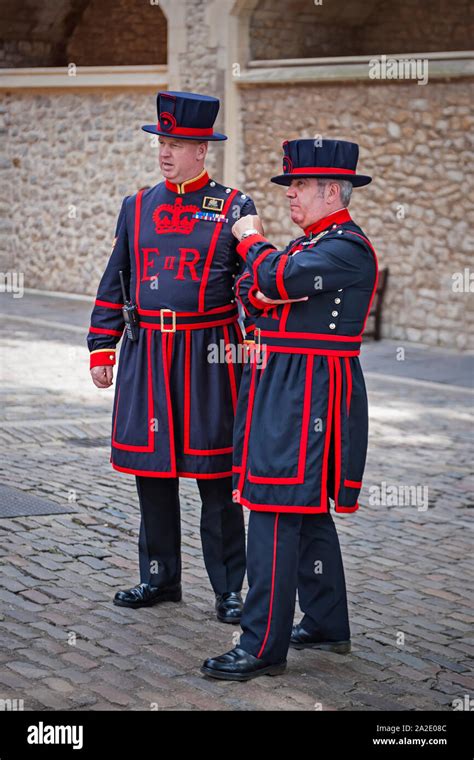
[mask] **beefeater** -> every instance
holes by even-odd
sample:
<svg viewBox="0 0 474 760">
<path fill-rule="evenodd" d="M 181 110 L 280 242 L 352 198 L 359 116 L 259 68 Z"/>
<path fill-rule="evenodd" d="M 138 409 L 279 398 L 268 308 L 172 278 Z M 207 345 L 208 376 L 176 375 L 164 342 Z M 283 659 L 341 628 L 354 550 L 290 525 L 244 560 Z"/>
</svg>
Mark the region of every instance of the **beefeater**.
<svg viewBox="0 0 474 760">
<path fill-rule="evenodd" d="M 223 655 L 206 660 L 200 671 L 208 676 L 231 680 L 246 680 L 265 674 L 276 675 L 285 671 L 288 648 L 318 648 L 344 653 L 350 651 L 350 634 L 344 573 L 337 533 L 330 510 L 330 498 L 336 513 L 356 512 L 366 459 L 368 435 L 367 396 L 359 358 L 362 337 L 377 285 L 377 256 L 367 236 L 351 217 L 347 208 L 353 188 L 369 184 L 371 177 L 357 174 L 358 145 L 347 141 L 298 139 L 284 142 L 283 173 L 271 181 L 286 186 L 292 220 L 304 231 L 282 251 L 261 235 L 257 217 L 238 220 L 233 229 L 240 242 L 237 249 L 247 265 L 235 288 L 246 312 L 246 329 L 255 341 L 239 397 L 234 436 L 234 498 L 251 510 L 248 532 L 247 565 L 249 588 L 241 621 L 243 633 L 238 646 Z M 296 590 L 304 618 L 293 628 Z"/>
<path fill-rule="evenodd" d="M 114 604 L 135 608 L 181 599 L 181 562 L 179 478 L 196 478 L 202 502 L 200 527 L 205 565 L 215 594 L 218 620 L 233 623 L 239 620 L 242 604 L 240 592 L 245 572 L 245 543 L 242 507 L 232 500 L 233 425 L 241 374 L 239 361 L 211 361 L 212 347 L 225 348 L 227 359 L 243 340 L 234 293 L 234 279 L 241 266 L 231 225 L 242 215 L 257 213 L 250 197 L 211 178 L 204 167 L 208 143 L 228 139 L 213 128 L 219 109 L 219 99 L 193 93 L 165 91 L 157 94 L 158 123 L 145 125 L 143 129 L 159 137 L 160 168 L 165 180 L 124 199 L 119 215 L 112 253 L 98 288 L 88 339 L 93 380 L 99 388 L 111 387 L 116 345 L 123 335 L 113 404 L 111 462 L 115 470 L 135 476 L 141 511 L 139 546 L 140 584 L 115 594 Z M 125 302 L 133 312 L 128 316 L 122 311 Z M 124 295 L 120 277 L 124 278 Z"/>
</svg>

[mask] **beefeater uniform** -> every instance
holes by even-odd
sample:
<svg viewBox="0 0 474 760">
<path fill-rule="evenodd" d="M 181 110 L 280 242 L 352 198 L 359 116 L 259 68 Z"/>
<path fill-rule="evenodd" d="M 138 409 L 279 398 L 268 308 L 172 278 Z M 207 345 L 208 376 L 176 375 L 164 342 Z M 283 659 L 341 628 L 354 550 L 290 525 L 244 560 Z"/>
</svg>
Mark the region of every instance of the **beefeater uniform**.
<svg viewBox="0 0 474 760">
<path fill-rule="evenodd" d="M 117 375 L 112 420 L 111 464 L 116 470 L 136 475 L 142 514 L 139 544 L 141 580 L 156 587 L 178 584 L 181 573 L 180 555 L 178 477 L 196 477 L 203 501 L 201 530 L 205 562 L 215 593 L 240 590 L 245 570 L 245 541 L 241 507 L 232 500 L 233 423 L 241 374 L 241 364 L 232 361 L 232 349 L 243 341 L 233 287 L 241 265 L 231 227 L 238 216 L 256 212 L 252 200 L 238 190 L 219 184 L 204 169 L 198 176 L 179 185 L 167 180 L 124 199 L 119 215 L 112 254 L 98 288 L 88 339 L 92 366 L 115 364 L 115 347 L 124 332 L 123 299 L 118 271 L 123 270 L 130 299 L 138 306 L 139 338 L 134 342 L 123 336 Z M 220 103 L 217 99 L 190 93 L 158 93 L 158 125 L 144 125 L 146 131 L 170 137 L 210 140 L 227 139 L 212 129 Z M 217 345 L 221 361 L 211 361 L 210 350 Z M 160 571 L 149 573 L 151 560 Z"/>
<path fill-rule="evenodd" d="M 344 207 L 304 229 L 304 234 L 280 251 L 261 235 L 249 235 L 236 248 L 246 263 L 246 269 L 236 282 L 236 294 L 245 309 L 247 335 L 254 335 L 255 345 L 244 370 L 235 425 L 234 454 L 234 498 L 251 510 L 248 532 L 247 565 L 249 589 L 241 621 L 240 648 L 265 662 L 285 662 L 292 629 L 296 590 L 304 616 L 301 625 L 315 640 L 341 642 L 350 639 L 345 580 L 337 533 L 329 509 L 329 496 L 337 513 L 356 512 L 366 458 L 368 430 L 367 396 L 359 359 L 361 340 L 377 285 L 377 261 L 373 246 Z M 271 180 L 287 186 L 297 177 L 349 179 L 355 187 L 367 184 L 372 178 L 356 174 L 358 145 L 342 141 L 325 140 L 317 147 L 312 139 L 284 142 L 283 174 Z M 272 306 L 255 299 L 257 289 L 270 299 L 297 299 L 308 295 L 308 300 Z"/>
</svg>

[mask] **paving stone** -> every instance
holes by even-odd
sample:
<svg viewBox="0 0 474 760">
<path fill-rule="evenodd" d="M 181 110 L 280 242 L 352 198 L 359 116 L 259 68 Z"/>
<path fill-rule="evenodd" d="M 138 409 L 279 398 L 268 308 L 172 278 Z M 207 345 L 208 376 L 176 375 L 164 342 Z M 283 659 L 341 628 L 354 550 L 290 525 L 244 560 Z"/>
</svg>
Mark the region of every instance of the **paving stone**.
<svg viewBox="0 0 474 760">
<path fill-rule="evenodd" d="M 390 377 L 393 364 L 383 345 L 367 344 L 363 349 L 374 374 L 367 377 L 371 419 L 371 435 L 367 469 L 358 513 L 335 517 L 344 558 L 351 620 L 353 651 L 348 657 L 319 652 L 289 652 L 289 670 L 279 679 L 261 679 L 242 685 L 202 679 L 198 669 L 204 658 L 231 648 L 234 628 L 215 621 L 214 598 L 203 562 L 199 531 L 200 499 L 195 481 L 181 479 L 184 602 L 140 610 L 118 609 L 111 602 L 116 589 L 129 587 L 138 581 L 137 545 L 139 514 L 134 478 L 112 471 L 106 449 L 74 444 L 109 436 L 112 393 L 102 393 L 88 383 L 87 351 L 76 333 L 55 333 L 54 341 L 44 325 L 24 325 L 11 330 L 1 349 L 6 358 L 3 386 L 8 392 L 8 404 L 0 411 L 1 483 L 67 507 L 70 493 L 75 491 L 77 511 L 53 516 L 25 516 L 0 520 L 0 696 L 24 697 L 26 709 L 149 710 L 154 702 L 160 710 L 314 710 L 317 701 L 327 710 L 452 710 L 452 699 L 472 693 L 471 580 L 472 576 L 469 507 L 472 503 L 472 425 L 466 390 L 410 383 Z M 426 512 L 411 506 L 391 507 L 370 502 L 371 488 L 382 485 L 429 487 L 430 506 Z M 61 378 L 71 344 L 78 348 L 76 371 L 68 374 L 67 388 Z M 42 346 L 33 385 L 25 346 Z M 433 372 L 450 358 L 425 349 L 429 361 L 423 372 Z M 58 308 L 58 299 L 51 299 L 51 314 Z M 89 304 L 83 314 L 86 333 Z M 437 421 L 427 432 L 426 420 Z"/>
</svg>

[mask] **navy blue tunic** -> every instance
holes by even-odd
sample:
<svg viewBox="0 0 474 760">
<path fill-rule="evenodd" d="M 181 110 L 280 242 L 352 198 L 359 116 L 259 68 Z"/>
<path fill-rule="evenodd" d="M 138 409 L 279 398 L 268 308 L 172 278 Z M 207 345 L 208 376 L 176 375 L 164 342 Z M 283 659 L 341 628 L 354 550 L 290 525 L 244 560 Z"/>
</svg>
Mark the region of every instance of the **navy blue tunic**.
<svg viewBox="0 0 474 760">
<path fill-rule="evenodd" d="M 372 246 L 360 228 L 352 220 L 347 210 L 343 208 L 305 230 L 305 234 L 279 251 L 262 236 L 250 236 L 239 244 L 238 251 L 246 262 L 246 269 L 236 282 L 236 295 L 244 307 L 247 337 L 256 340 L 244 369 L 234 430 L 234 499 L 253 510 L 281 512 L 315 513 L 328 511 L 328 496 L 334 499 L 336 512 L 354 512 L 357 508 L 366 458 L 368 433 L 368 410 L 366 389 L 359 359 L 361 340 L 377 285 L 377 258 Z M 309 296 L 307 301 L 264 307 L 254 298 L 257 290 L 273 300 Z"/>
<path fill-rule="evenodd" d="M 236 349 L 243 340 L 234 293 L 234 279 L 242 265 L 236 250 L 236 241 L 231 232 L 233 223 L 242 215 L 256 213 L 253 201 L 239 191 L 214 182 L 204 171 L 196 178 L 179 186 L 168 181 L 124 199 L 118 219 L 113 250 L 98 289 L 88 339 L 92 366 L 115 364 L 115 347 L 124 331 L 119 270 L 123 270 L 131 299 L 138 307 L 140 326 L 138 342 L 130 341 L 125 333 L 122 341 L 113 406 L 111 463 L 115 469 L 133 474 L 164 477 L 218 478 L 232 475 L 233 425 L 242 368 Z"/>
</svg>

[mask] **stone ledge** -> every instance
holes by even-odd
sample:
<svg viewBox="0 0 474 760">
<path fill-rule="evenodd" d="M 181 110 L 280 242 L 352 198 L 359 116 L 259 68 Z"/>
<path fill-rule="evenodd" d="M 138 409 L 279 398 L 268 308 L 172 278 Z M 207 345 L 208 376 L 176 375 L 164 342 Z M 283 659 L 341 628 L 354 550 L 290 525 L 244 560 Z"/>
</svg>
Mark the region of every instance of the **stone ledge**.
<svg viewBox="0 0 474 760">
<path fill-rule="evenodd" d="M 167 86 L 168 74 L 168 67 L 164 65 L 139 65 L 137 66 L 77 66 L 75 76 L 69 75 L 67 67 L 8 68 L 0 68 L 0 89 L 61 88 L 65 89 L 105 87 L 157 87 L 161 88 Z"/>
<path fill-rule="evenodd" d="M 320 58 L 250 61 L 246 69 L 232 79 L 237 85 L 246 86 L 266 84 L 271 85 L 308 83 L 315 82 L 365 81 L 371 84 L 385 84 L 410 81 L 409 79 L 370 79 L 368 72 L 369 61 L 380 58 L 380 55 L 369 56 L 330 58 Z M 468 77 L 474 77 L 474 51 L 452 51 L 454 52 L 394 54 L 386 55 L 387 59 L 405 60 L 410 59 L 427 59 L 429 63 L 429 80 Z"/>
</svg>

